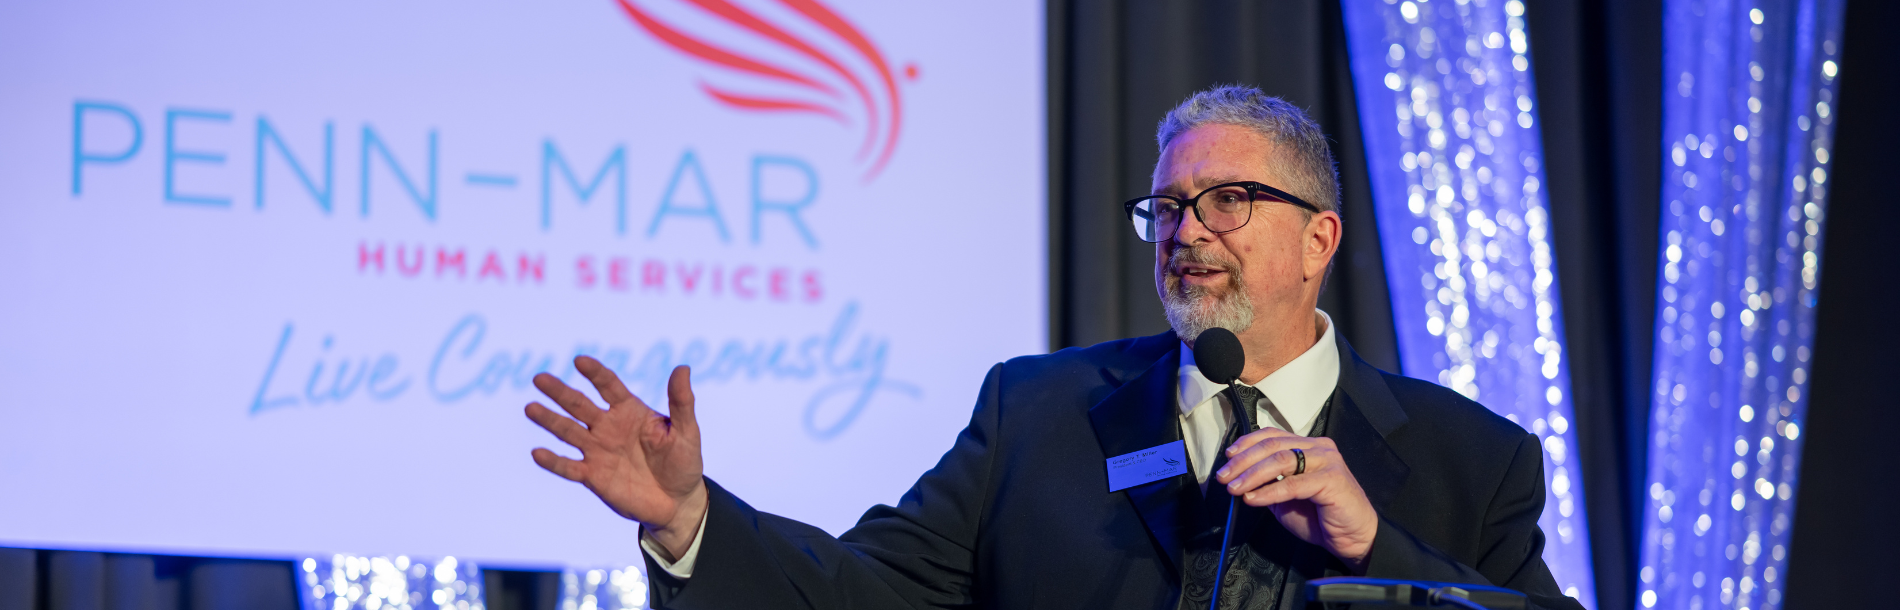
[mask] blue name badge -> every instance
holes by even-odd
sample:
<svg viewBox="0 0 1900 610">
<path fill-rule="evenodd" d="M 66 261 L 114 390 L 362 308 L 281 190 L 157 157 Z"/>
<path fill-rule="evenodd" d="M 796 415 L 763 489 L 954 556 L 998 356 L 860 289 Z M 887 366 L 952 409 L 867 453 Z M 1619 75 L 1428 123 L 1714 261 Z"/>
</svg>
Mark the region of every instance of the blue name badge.
<svg viewBox="0 0 1900 610">
<path fill-rule="evenodd" d="M 1185 452 L 1185 441 L 1178 440 L 1173 442 L 1106 459 L 1110 493 L 1131 487 L 1189 473 L 1189 464 Z"/>
</svg>

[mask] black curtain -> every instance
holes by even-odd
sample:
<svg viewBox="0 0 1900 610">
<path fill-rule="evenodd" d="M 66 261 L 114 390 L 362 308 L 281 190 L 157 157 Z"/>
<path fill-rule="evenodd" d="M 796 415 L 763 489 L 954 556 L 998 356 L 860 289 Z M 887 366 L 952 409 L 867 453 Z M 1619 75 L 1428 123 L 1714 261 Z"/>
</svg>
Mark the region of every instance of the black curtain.
<svg viewBox="0 0 1900 610">
<path fill-rule="evenodd" d="M 1544 0 L 1526 3 L 1526 19 L 1532 45 L 1554 248 L 1563 305 L 1568 357 L 1599 608 L 1621 610 L 1634 607 L 1641 546 L 1655 306 L 1661 167 L 1662 15 L 1660 2 Z"/>
<path fill-rule="evenodd" d="M 1893 100 L 1900 99 L 1900 67 L 1892 59 L 1897 46 L 1891 27 L 1900 21 L 1900 3 L 1878 0 L 1856 0 L 1847 2 L 1830 198 L 1825 225 L 1808 416 L 1789 560 L 1786 600 L 1788 608 L 1877 608 L 1897 605 L 1887 583 L 1900 572 L 1900 495 L 1893 438 L 1900 432 L 1900 400 L 1895 400 L 1890 378 L 1900 366 L 1900 322 L 1894 314 L 1900 302 L 1900 265 L 1894 264 L 1894 234 L 1900 227 L 1893 170 L 1900 127 Z"/>
<path fill-rule="evenodd" d="M 101 553 L 0 548 L 0 610 L 296 610 L 297 598 L 290 562 Z"/>
</svg>

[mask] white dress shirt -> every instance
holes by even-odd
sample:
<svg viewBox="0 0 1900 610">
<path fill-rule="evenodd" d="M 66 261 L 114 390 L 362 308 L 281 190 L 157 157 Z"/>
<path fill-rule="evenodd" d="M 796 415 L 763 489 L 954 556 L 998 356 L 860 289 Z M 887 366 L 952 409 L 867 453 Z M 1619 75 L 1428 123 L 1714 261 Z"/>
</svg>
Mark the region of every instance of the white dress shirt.
<svg viewBox="0 0 1900 610">
<path fill-rule="evenodd" d="M 642 527 L 640 534 L 640 546 L 662 569 L 675 578 L 682 579 L 690 578 L 695 565 L 705 527 L 710 511 L 704 516 L 687 551 L 675 561 L 668 562 L 662 548 Z"/>
<path fill-rule="evenodd" d="M 1327 313 L 1316 309 L 1316 314 L 1324 328 L 1315 343 L 1300 355 L 1252 386 L 1257 389 L 1286 417 L 1290 431 L 1304 436 L 1310 432 L 1325 404 L 1336 388 L 1340 370 L 1340 360 L 1332 323 Z M 1220 384 L 1213 383 L 1201 374 L 1193 358 L 1192 349 L 1182 343 L 1176 398 L 1186 448 L 1198 482 L 1204 491 L 1218 452 L 1224 450 L 1221 442 L 1232 422 L 1232 410 Z M 1255 421 L 1262 427 L 1284 428 L 1264 407 L 1264 402 L 1256 408 Z"/>
<path fill-rule="evenodd" d="M 1321 410 L 1337 385 L 1340 363 L 1332 322 L 1326 312 L 1315 309 L 1319 322 L 1325 326 L 1315 343 L 1301 355 L 1252 386 L 1261 391 L 1287 419 L 1293 433 L 1304 435 L 1311 430 Z M 1233 418 L 1222 391 L 1223 387 L 1208 380 L 1199 372 L 1190 349 L 1184 342 L 1181 346 L 1176 400 L 1186 447 L 1198 481 L 1204 492 L 1217 452 L 1223 449 L 1221 442 Z M 688 579 L 694 570 L 707 517 L 702 517 L 702 521 L 688 550 L 675 561 L 667 561 L 661 547 L 642 528 L 640 546 L 665 572 L 678 579 Z M 1262 426 L 1280 426 L 1263 406 L 1258 408 L 1255 419 Z"/>
</svg>

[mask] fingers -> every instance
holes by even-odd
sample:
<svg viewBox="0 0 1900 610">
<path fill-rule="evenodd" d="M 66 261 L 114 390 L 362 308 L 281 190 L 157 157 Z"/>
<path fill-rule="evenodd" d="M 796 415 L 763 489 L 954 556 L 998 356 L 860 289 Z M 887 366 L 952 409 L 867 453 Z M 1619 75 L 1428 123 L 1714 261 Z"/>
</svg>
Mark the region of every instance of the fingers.
<svg viewBox="0 0 1900 610">
<path fill-rule="evenodd" d="M 560 456 L 545 448 L 537 448 L 531 451 L 532 457 L 536 464 L 554 474 L 571 481 L 582 482 L 585 475 L 585 465 L 581 462 Z"/>
<path fill-rule="evenodd" d="M 526 408 L 526 413 L 529 418 L 564 442 L 577 448 L 586 451 L 595 447 L 594 439 L 589 431 L 573 420 L 560 416 L 538 403 L 531 403 Z"/>
<path fill-rule="evenodd" d="M 1294 471 L 1292 464 L 1292 453 L 1287 450 L 1272 453 L 1244 469 L 1225 469 L 1231 476 L 1227 482 L 1227 492 L 1238 496 L 1263 485 L 1271 485 Z"/>
<path fill-rule="evenodd" d="M 680 426 L 682 430 L 696 430 L 695 399 L 690 386 L 690 367 L 681 364 L 673 370 L 668 382 L 668 395 L 669 415 L 675 426 Z"/>
<path fill-rule="evenodd" d="M 1274 429 L 1278 434 L 1265 434 L 1270 431 L 1264 429 L 1243 437 L 1228 449 L 1229 460 L 1216 474 L 1216 479 L 1223 483 L 1233 482 L 1238 475 L 1250 469 L 1263 460 L 1292 448 L 1308 449 L 1319 445 L 1327 439 L 1316 439 L 1294 435 Z M 1248 442 L 1250 437 L 1254 439 L 1252 443 Z"/>
<path fill-rule="evenodd" d="M 604 413 L 590 399 L 581 392 L 569 386 L 553 375 L 544 372 L 536 375 L 533 379 L 533 383 L 540 391 L 558 404 L 576 419 L 591 426 L 599 421 Z"/>
<path fill-rule="evenodd" d="M 1275 487 L 1295 479 L 1310 481 L 1338 476 L 1338 471 L 1343 472 L 1336 447 L 1330 439 L 1322 437 L 1314 438 L 1286 435 L 1264 440 L 1249 447 L 1234 457 L 1216 473 L 1216 479 L 1228 485 L 1231 494 L 1240 495 L 1266 487 Z M 1296 476 L 1302 458 L 1292 452 L 1298 448 L 1304 456 L 1304 470 Z"/>
<path fill-rule="evenodd" d="M 1232 469 L 1232 463 L 1222 470 L 1232 474 L 1227 484 L 1230 493 L 1238 495 L 1252 491 L 1263 486 L 1267 486 L 1284 481 L 1283 477 L 1294 477 L 1295 460 L 1290 449 L 1271 453 L 1245 469 Z M 1313 456 L 1309 454 L 1307 458 L 1309 473 L 1314 469 Z"/>
<path fill-rule="evenodd" d="M 1249 505 L 1259 507 L 1270 506 L 1296 500 L 1315 500 L 1325 488 L 1328 482 L 1326 477 L 1316 476 L 1310 470 L 1306 475 L 1290 476 L 1283 480 L 1248 491 L 1241 495 L 1242 501 Z"/>
<path fill-rule="evenodd" d="M 1250 468 L 1234 474 L 1228 488 L 1230 494 L 1242 497 L 1247 504 L 1255 506 L 1268 506 L 1294 500 L 1309 500 L 1317 504 L 1328 505 L 1337 500 L 1328 490 L 1336 483 L 1345 483 L 1340 489 L 1356 487 L 1338 453 L 1330 444 L 1315 443 L 1311 446 L 1297 447 L 1304 453 L 1305 471 L 1299 475 L 1294 474 L 1299 458 L 1294 455 L 1292 446 L 1274 452 L 1255 462 Z M 1248 451 L 1263 451 L 1262 446 L 1256 446 Z"/>
<path fill-rule="evenodd" d="M 609 408 L 631 400 L 638 402 L 637 398 L 631 393 L 613 371 L 590 356 L 578 356 L 574 363 L 576 369 L 589 379 Z"/>
<path fill-rule="evenodd" d="M 1278 438 L 1305 438 L 1278 428 L 1268 427 L 1244 435 L 1227 449 L 1227 455 L 1231 458 L 1246 449 L 1266 440 Z"/>
</svg>

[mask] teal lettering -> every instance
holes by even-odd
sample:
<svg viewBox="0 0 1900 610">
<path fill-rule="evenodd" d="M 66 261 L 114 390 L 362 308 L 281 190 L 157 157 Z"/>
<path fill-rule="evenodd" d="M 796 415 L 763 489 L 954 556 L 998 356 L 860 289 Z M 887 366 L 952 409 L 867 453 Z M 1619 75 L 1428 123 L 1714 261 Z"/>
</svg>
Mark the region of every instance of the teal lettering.
<svg viewBox="0 0 1900 610">
<path fill-rule="evenodd" d="M 768 211 L 782 212 L 809 248 L 817 250 L 818 242 L 799 213 L 814 202 L 818 193 L 818 180 L 816 172 L 804 161 L 790 157 L 768 156 L 754 156 L 751 168 L 751 200 L 752 204 L 751 223 L 751 240 L 755 245 L 761 242 L 761 217 Z M 777 166 L 791 169 L 803 174 L 805 186 L 803 195 L 792 201 L 767 201 L 763 194 L 763 170 L 768 166 Z"/>
<path fill-rule="evenodd" d="M 274 350 L 269 363 L 263 375 L 250 408 L 250 413 L 254 416 L 260 412 L 286 406 L 294 405 L 297 401 L 296 397 L 284 396 L 266 399 L 272 379 L 282 360 L 283 355 L 292 337 L 294 327 L 289 323 L 285 323 L 278 344 Z"/>
<path fill-rule="evenodd" d="M 371 171 L 371 149 L 381 154 L 387 166 L 403 188 L 422 211 L 425 217 L 431 221 L 436 219 L 438 198 L 438 133 L 432 129 L 428 135 L 427 193 L 418 189 L 415 183 L 399 164 L 384 142 L 369 124 L 363 126 L 360 162 L 360 196 L 362 217 L 367 217 L 370 211 Z"/>
<path fill-rule="evenodd" d="M 191 162 L 222 166 L 226 158 L 223 153 L 200 151 L 180 151 L 176 146 L 178 119 L 190 119 L 228 123 L 233 116 L 227 112 L 171 109 L 166 112 L 163 177 L 165 202 L 217 206 L 230 206 L 231 197 L 179 194 L 176 189 L 176 167 L 181 162 Z"/>
<path fill-rule="evenodd" d="M 692 217 L 696 216 L 710 218 L 722 242 L 729 241 L 729 235 L 719 212 L 706 176 L 693 151 L 687 150 L 676 167 L 663 194 L 660 207 L 656 212 L 647 231 L 648 237 L 654 237 L 659 230 L 663 220 L 670 215 L 676 215 Z M 704 203 L 702 207 L 692 208 L 678 206 L 675 202 L 675 196 L 680 180 L 689 170 L 692 172 L 695 184 L 700 190 Z"/>
<path fill-rule="evenodd" d="M 460 360 L 467 360 L 473 357 L 482 340 L 486 330 L 486 323 L 480 316 L 472 314 L 461 319 L 452 329 L 437 350 L 429 368 L 428 383 L 431 392 L 440 402 L 455 402 L 481 387 L 483 374 L 479 374 L 458 387 L 447 389 L 442 388 L 443 367 L 450 355 L 451 350 L 459 343 L 463 346 L 458 355 Z"/>
<path fill-rule="evenodd" d="M 398 366 L 398 359 L 393 354 L 384 354 L 370 370 L 367 386 L 369 395 L 378 400 L 389 400 L 401 394 L 409 386 L 409 380 L 405 378 L 391 386 L 384 385 L 396 371 Z"/>
<path fill-rule="evenodd" d="M 582 185 L 552 140 L 544 140 L 541 168 L 541 226 L 544 231 L 551 227 L 552 171 L 558 167 L 568 186 L 575 191 L 581 205 L 586 205 L 606 179 L 611 170 L 615 176 L 616 233 L 624 235 L 626 230 L 626 208 L 627 176 L 624 146 L 616 146 L 586 185 Z"/>
<path fill-rule="evenodd" d="M 260 115 L 256 122 L 254 188 L 254 201 L 257 209 L 263 209 L 265 202 L 265 186 L 267 158 L 266 141 L 272 143 L 294 174 L 327 215 L 332 212 L 334 177 L 334 125 L 331 121 L 324 124 L 323 176 L 321 189 L 265 117 Z"/>
<path fill-rule="evenodd" d="M 72 160 L 72 195 L 77 196 L 82 192 L 82 168 L 86 163 L 115 164 L 127 162 L 139 151 L 142 143 L 142 129 L 137 116 L 129 109 L 121 105 L 103 102 L 74 102 Z M 132 137 L 128 146 L 122 151 L 114 153 L 88 152 L 85 147 L 85 127 L 86 115 L 90 112 L 103 112 L 122 116 L 130 126 Z"/>
</svg>

